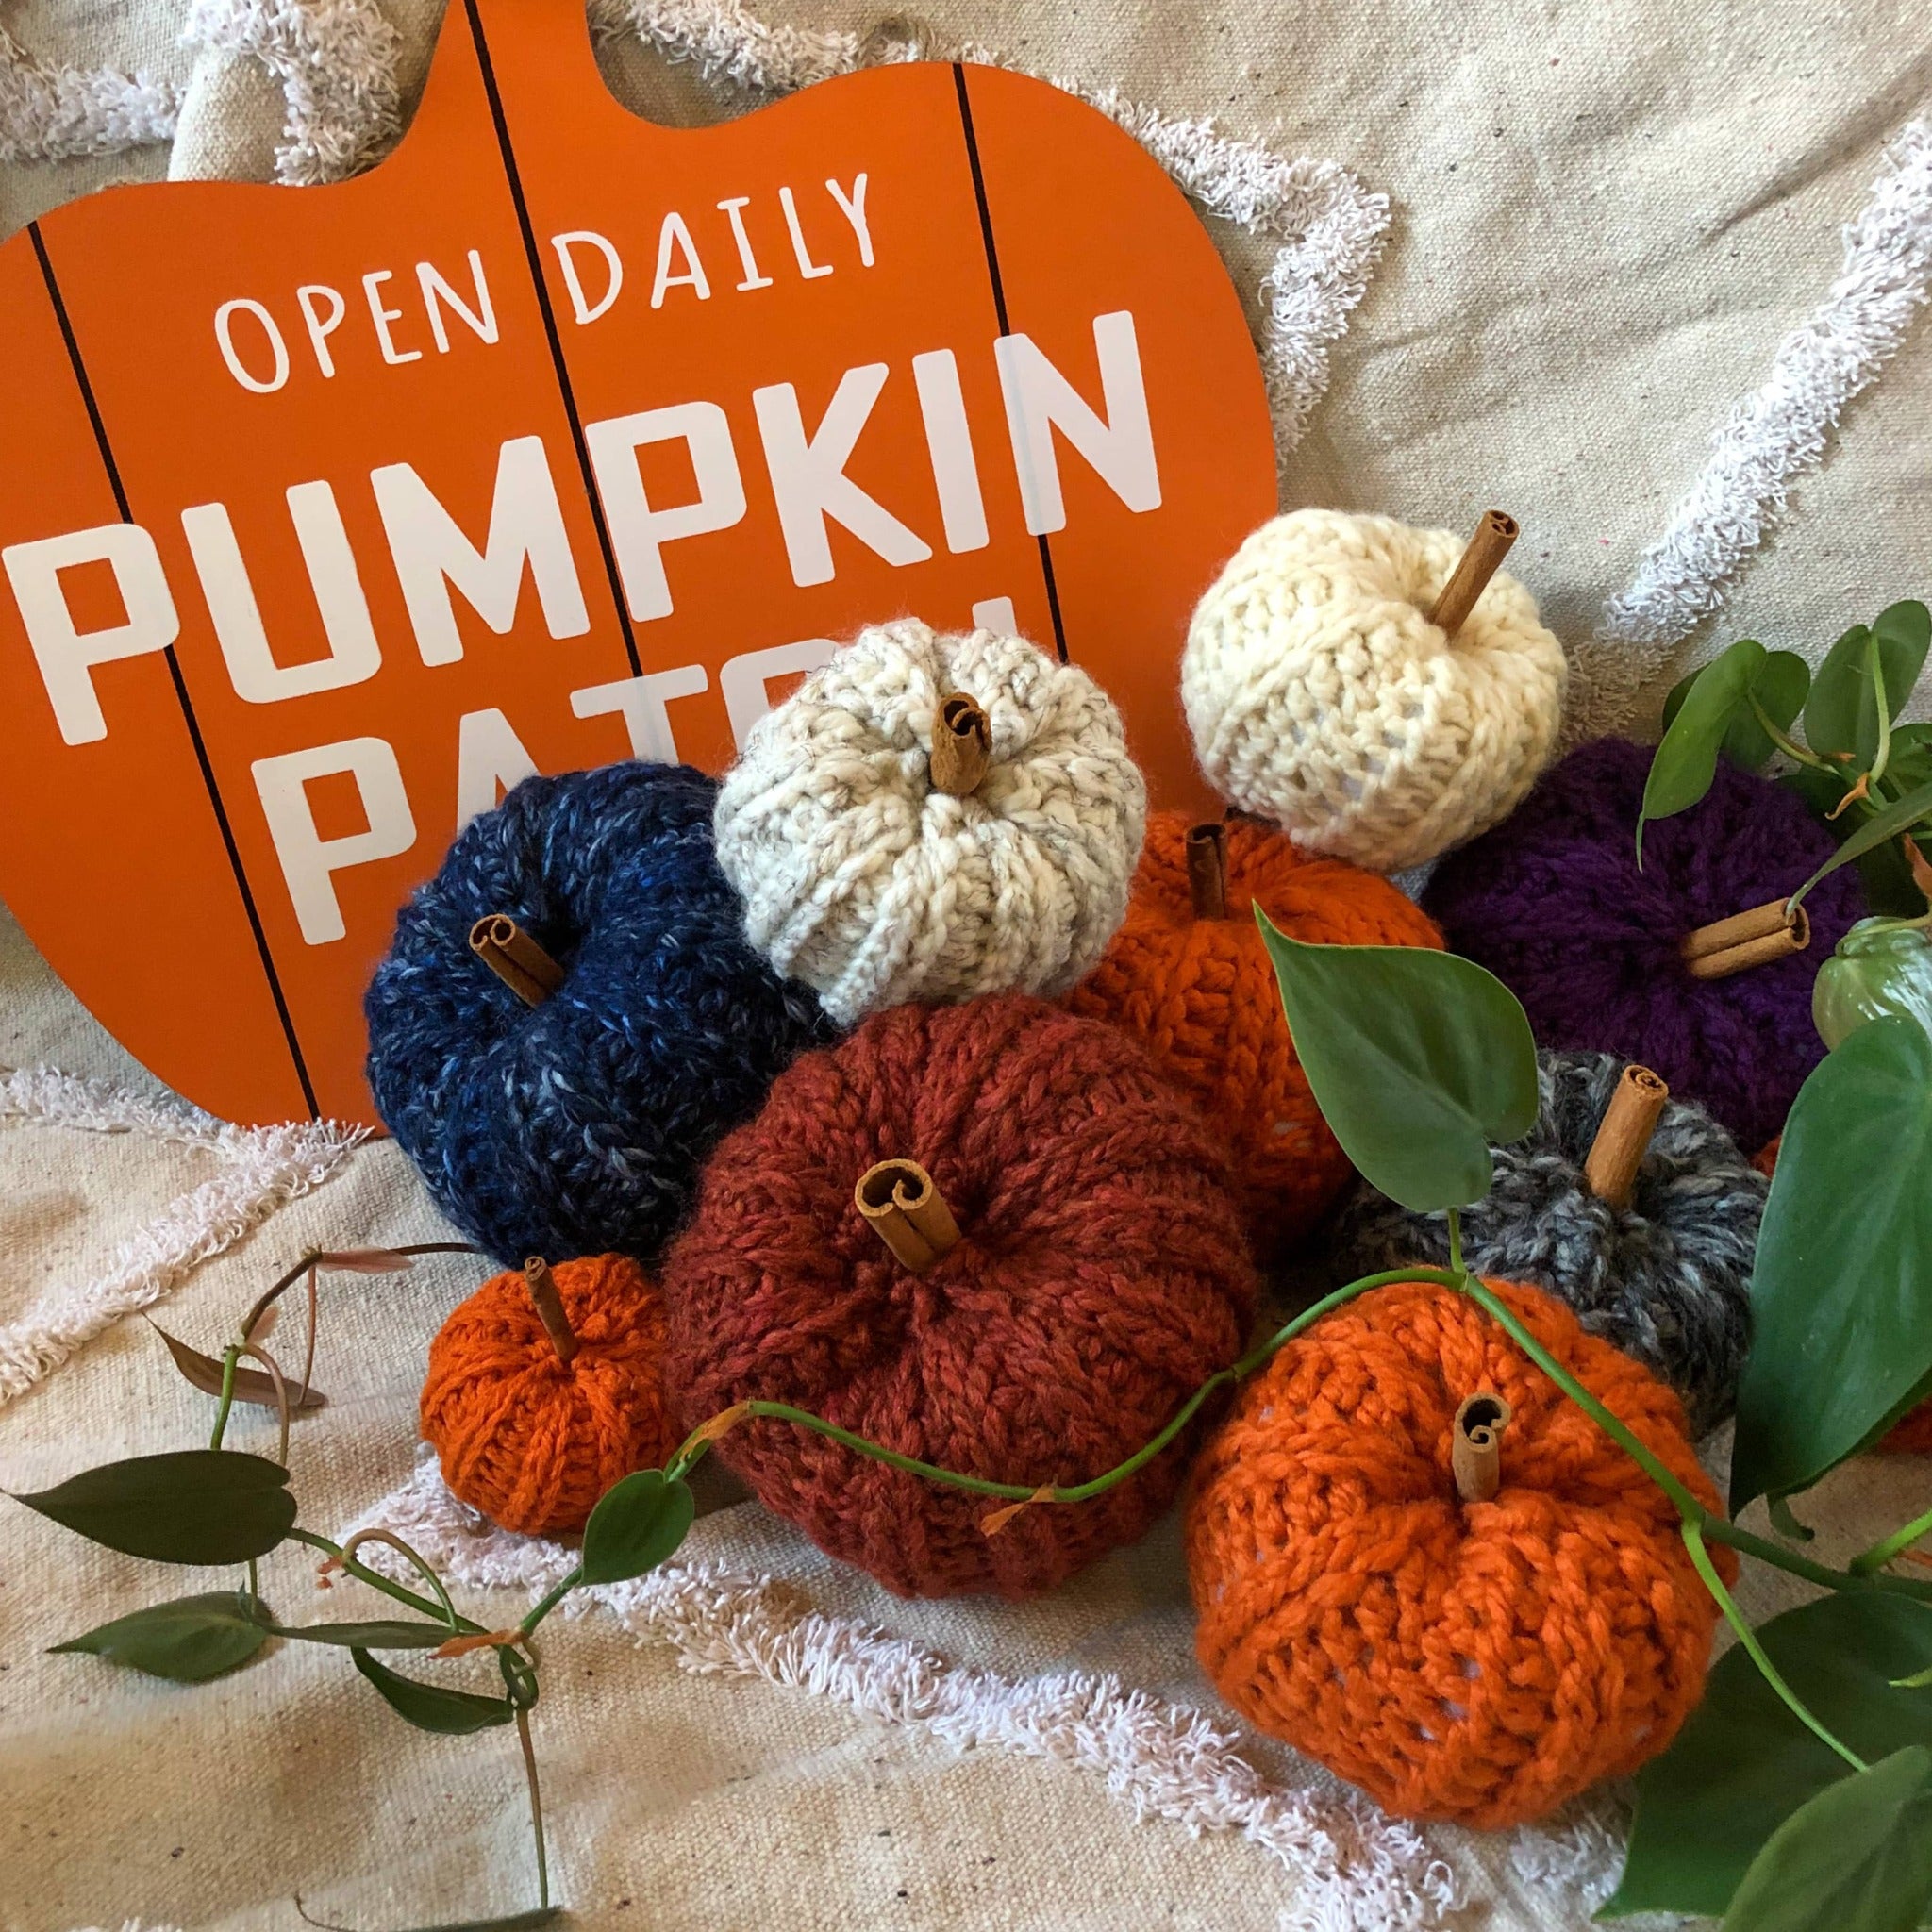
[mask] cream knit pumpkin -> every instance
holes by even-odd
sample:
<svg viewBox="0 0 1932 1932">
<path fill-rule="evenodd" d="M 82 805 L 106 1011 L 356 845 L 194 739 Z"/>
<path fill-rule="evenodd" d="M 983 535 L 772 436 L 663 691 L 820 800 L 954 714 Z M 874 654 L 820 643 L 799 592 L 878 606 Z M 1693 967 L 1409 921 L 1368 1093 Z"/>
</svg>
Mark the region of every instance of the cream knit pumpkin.
<svg viewBox="0 0 1932 1932">
<path fill-rule="evenodd" d="M 1419 865 L 1499 822 L 1520 802 L 1553 752 L 1567 675 L 1562 645 L 1539 623 L 1536 604 L 1517 579 L 1498 572 L 1453 639 L 1425 616 L 1464 550 L 1465 540 L 1448 531 L 1414 528 L 1384 517 L 1307 508 L 1270 520 L 1248 538 L 1196 608 L 1181 662 L 1181 692 L 1199 759 L 1211 784 L 1235 805 L 1283 825 L 1299 845 L 1388 873 Z"/>
<path fill-rule="evenodd" d="M 982 631 L 947 637 L 912 619 L 866 629 L 757 725 L 721 789 L 715 814 L 719 862 L 744 900 L 747 935 L 781 973 L 806 981 L 841 1024 L 902 1002 L 945 1003 L 1009 988 L 1050 994 L 1067 989 L 1096 960 L 1122 921 L 1145 824 L 1145 791 L 1111 702 L 1091 678 L 1021 640 Z M 933 788 L 928 770 L 935 706 L 955 691 L 974 699 L 989 715 L 991 764 L 975 791 L 960 798 Z"/>
</svg>

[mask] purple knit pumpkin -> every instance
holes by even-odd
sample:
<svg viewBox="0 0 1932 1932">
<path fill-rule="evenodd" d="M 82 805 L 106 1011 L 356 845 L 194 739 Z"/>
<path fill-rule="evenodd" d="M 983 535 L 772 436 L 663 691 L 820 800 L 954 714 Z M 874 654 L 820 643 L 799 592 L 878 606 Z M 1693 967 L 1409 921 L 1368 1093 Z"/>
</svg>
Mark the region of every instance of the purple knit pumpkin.
<svg viewBox="0 0 1932 1932">
<path fill-rule="evenodd" d="M 1692 929 L 1790 893 L 1835 850 L 1837 841 L 1790 790 L 1720 760 L 1712 789 L 1696 808 L 1647 826 L 1640 873 L 1633 840 L 1652 750 L 1617 738 L 1583 745 L 1544 775 L 1512 817 L 1441 862 L 1422 899 L 1454 949 L 1492 970 L 1520 998 L 1541 1046 L 1607 1051 L 1655 1069 L 1680 1097 L 1699 1102 L 1750 1150 L 1777 1134 L 1799 1087 L 1825 1051 L 1810 1019 L 1813 977 L 1864 908 L 1856 868 L 1834 873 L 1806 898 L 1812 937 L 1807 952 L 1711 982 L 1693 979 L 1678 958 L 1678 941 Z"/>
</svg>

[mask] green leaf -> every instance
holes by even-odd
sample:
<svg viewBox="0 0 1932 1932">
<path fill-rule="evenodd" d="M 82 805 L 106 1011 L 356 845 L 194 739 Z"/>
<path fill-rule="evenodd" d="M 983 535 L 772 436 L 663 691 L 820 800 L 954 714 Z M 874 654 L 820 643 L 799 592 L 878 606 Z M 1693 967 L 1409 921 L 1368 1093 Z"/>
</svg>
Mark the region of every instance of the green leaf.
<svg viewBox="0 0 1932 1932">
<path fill-rule="evenodd" d="M 1791 895 L 1789 904 L 1794 907 L 1824 877 L 1843 866 L 1892 840 L 1932 813 L 1932 782 L 1918 787 L 1871 818 L 1845 839 L 1837 851 Z"/>
<path fill-rule="evenodd" d="M 1724 1922 L 1726 1932 L 1915 1932 L 1932 1900 L 1932 1750 L 1920 1743 L 1900 1750 L 1860 1774 L 1829 1786 L 1794 1812 L 1769 1840 L 1737 1890 Z"/>
<path fill-rule="evenodd" d="M 632 1474 L 608 1491 L 594 1507 L 583 1533 L 580 1581 L 588 1586 L 624 1581 L 642 1574 L 667 1559 L 681 1544 L 694 1521 L 695 1507 L 691 1491 L 682 1479 L 667 1479 L 662 1470 L 649 1469 Z"/>
<path fill-rule="evenodd" d="M 1672 816 L 1695 805 L 1706 795 L 1714 777 L 1720 748 L 1768 658 L 1763 646 L 1754 640 L 1740 640 L 1695 675 L 1655 754 L 1645 786 L 1637 830 L 1637 852 L 1641 866 L 1643 827 L 1649 821 Z"/>
<path fill-rule="evenodd" d="M 1492 1183 L 1491 1144 L 1519 1141 L 1535 1124 L 1538 1101 L 1536 1047 L 1523 1008 L 1504 984 L 1471 960 L 1424 948 L 1300 943 L 1276 929 L 1257 906 L 1257 918 L 1275 968 L 1292 1040 L 1319 1108 L 1349 1158 L 1374 1188 L 1414 1211 L 1425 1212 L 1483 1199 Z"/>
<path fill-rule="evenodd" d="M 378 1650 L 432 1649 L 450 1640 L 452 1632 L 445 1624 L 378 1620 L 366 1622 L 338 1622 L 285 1626 L 266 1621 L 261 1626 L 266 1634 L 284 1639 L 322 1643 L 341 1647 Z"/>
<path fill-rule="evenodd" d="M 1852 1454 L 1909 1406 L 1932 1363 L 1932 1038 L 1910 1020 L 1881 1016 L 1857 1028 L 1815 1069 L 1801 1090 L 1786 1126 L 1761 1227 L 1751 1288 L 1754 1333 L 1740 1389 L 1731 1490 L 1733 1515 L 1754 1497 L 1802 1491 Z"/>
<path fill-rule="evenodd" d="M 1749 699 L 1757 702 L 1778 730 L 1788 735 L 1805 702 L 1810 684 L 1810 670 L 1804 658 L 1794 652 L 1781 651 L 1768 654 L 1750 688 L 1747 702 L 1739 708 L 1723 740 L 1722 751 L 1728 759 L 1746 771 L 1759 772 L 1779 749 L 1757 717 Z"/>
<path fill-rule="evenodd" d="M 443 1735 L 459 1736 L 514 1722 L 515 1710 L 508 1699 L 479 1696 L 404 1676 L 377 1662 L 365 1649 L 351 1650 L 355 1668 L 372 1684 L 396 1712 L 417 1728 Z"/>
<path fill-rule="evenodd" d="M 149 1675 L 183 1683 L 204 1682 L 239 1667 L 258 1652 L 270 1633 L 253 1615 L 252 1601 L 244 1592 L 222 1591 L 195 1595 L 157 1605 L 113 1621 L 51 1648 L 49 1654 L 83 1653 L 94 1655 Z"/>
<path fill-rule="evenodd" d="M 1873 639 L 1870 627 L 1859 624 L 1843 634 L 1830 649 L 1815 675 L 1804 713 L 1807 746 L 1819 756 L 1857 752 L 1861 686 L 1869 694 L 1868 650 Z"/>
<path fill-rule="evenodd" d="M 226 1564 L 262 1556 L 281 1542 L 296 1515 L 296 1501 L 287 1489 L 288 1472 L 269 1459 L 242 1453 L 198 1449 L 132 1458 L 89 1470 L 46 1491 L 16 1498 L 28 1507 L 105 1546 L 139 1557 L 186 1564 Z"/>
<path fill-rule="evenodd" d="M 563 1907 L 556 1906 L 546 1906 L 497 1918 L 449 1923 L 432 1927 L 417 1928 L 417 1932 L 536 1932 L 536 1928 L 551 1924 L 562 1915 Z"/>
<path fill-rule="evenodd" d="M 1638 1779 L 1636 1812 L 1624 1874 L 1602 1916 L 1657 1910 L 1722 1915 L 1756 1856 L 1782 1823 L 1816 1793 L 1851 1776 L 1843 1760 L 1798 1721 L 1740 1648 L 1733 1648 L 1712 1668 L 1704 1698 L 1666 1752 L 1644 1767 Z M 1821 1722 L 1870 1762 L 1932 1737 L 1932 1690 L 1898 1690 L 1890 1681 L 1932 1660 L 1932 1610 L 1914 1601 L 1875 1591 L 1832 1594 L 1773 1619 L 1757 1633 L 1773 1663 Z"/>
<path fill-rule="evenodd" d="M 1857 923 L 1818 972 L 1813 988 L 1813 1023 L 1828 1049 L 1836 1047 L 1861 1024 L 1889 1014 L 1910 1020 L 1932 1037 L 1932 936 L 1917 927 L 1890 925 L 1883 920 L 1870 919 Z"/>
</svg>

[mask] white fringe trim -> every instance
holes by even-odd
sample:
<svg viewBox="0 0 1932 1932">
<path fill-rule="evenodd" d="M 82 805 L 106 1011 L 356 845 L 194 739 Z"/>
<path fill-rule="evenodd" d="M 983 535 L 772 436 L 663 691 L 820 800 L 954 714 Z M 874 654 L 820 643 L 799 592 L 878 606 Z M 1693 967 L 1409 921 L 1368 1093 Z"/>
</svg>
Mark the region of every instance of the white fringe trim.
<svg viewBox="0 0 1932 1932">
<path fill-rule="evenodd" d="M 576 1592 L 566 1607 L 575 1614 L 597 1603 L 636 1637 L 670 1643 L 684 1668 L 805 1690 L 884 1723 L 919 1727 L 957 1750 L 985 1748 L 1071 1764 L 1102 1778 L 1137 1819 L 1164 1818 L 1191 1832 L 1237 1831 L 1278 1859 L 1299 1881 L 1279 1923 L 1293 1932 L 1425 1932 L 1462 1903 L 1453 1873 L 1412 1826 L 1390 1819 L 1354 1793 L 1331 1799 L 1271 1785 L 1239 1754 L 1236 1739 L 1196 1712 L 1124 1688 L 1117 1677 L 1074 1671 L 1026 1681 L 953 1664 L 920 1645 L 813 1609 L 798 1590 L 781 1581 L 738 1576 L 710 1564 L 671 1564 L 632 1582 Z M 398 1533 L 447 1576 L 473 1587 L 547 1589 L 568 1573 L 576 1557 L 562 1545 L 498 1531 L 449 1494 L 426 1448 L 413 1475 L 362 1520 Z M 367 1559 L 384 1565 L 388 1553 L 371 1547 Z"/>
<path fill-rule="evenodd" d="M 1747 558 L 1788 510 L 1793 481 L 1823 463 L 1829 436 L 1844 408 L 1874 378 L 1899 345 L 1932 287 L 1932 120 L 1920 118 L 1902 131 L 1861 214 L 1845 229 L 1842 271 L 1817 312 L 1780 344 L 1765 382 L 1738 404 L 1714 438 L 1711 456 L 1688 495 L 1675 507 L 1663 536 L 1643 554 L 1630 587 L 1607 604 L 1592 640 L 1576 653 L 1592 699 L 1588 725 L 1591 732 L 1613 728 L 1630 717 L 1640 691 L 1669 664 L 1676 645 L 1717 607 Z"/>
<path fill-rule="evenodd" d="M 1174 119 L 1109 89 L 1046 75 L 1052 85 L 1094 106 L 1141 143 L 1200 207 L 1281 244 L 1261 287 L 1267 312 L 1261 352 L 1280 458 L 1291 451 L 1329 380 L 1327 348 L 1343 334 L 1386 242 L 1390 220 L 1389 197 L 1368 192 L 1350 173 L 1332 161 L 1283 158 L 1259 143 L 1224 137 L 1207 121 Z M 670 58 L 694 60 L 708 76 L 765 96 L 782 94 L 870 64 L 914 58 L 953 59 L 1031 72 L 977 43 L 944 49 L 878 30 L 869 35 L 769 25 L 735 0 L 594 0 L 592 25 L 604 38 L 633 30 Z"/>
<path fill-rule="evenodd" d="M 214 52 L 257 58 L 282 85 L 287 108 L 286 143 L 277 149 L 277 179 L 287 186 L 319 185 L 344 178 L 375 161 L 398 138 L 402 125 L 397 69 L 401 41 L 375 0 L 194 0 L 182 39 Z"/>
<path fill-rule="evenodd" d="M 104 1272 L 91 1280 L 58 1286 L 44 1292 L 16 1322 L 0 1329 L 0 1407 L 20 1396 L 120 1317 L 156 1304 L 201 1263 L 233 1244 L 281 1206 L 321 1185 L 341 1166 L 367 1130 L 324 1121 L 249 1128 L 226 1124 L 183 1102 L 156 1099 L 42 1068 L 0 1074 L 0 1119 L 93 1132 L 128 1132 L 208 1152 L 220 1161 L 222 1171 L 176 1200 L 117 1248 Z"/>
<path fill-rule="evenodd" d="M 0 27 L 0 163 L 42 162 L 78 157 L 112 154 L 174 139 L 179 101 L 172 88 L 145 74 L 42 65 Z"/>
</svg>

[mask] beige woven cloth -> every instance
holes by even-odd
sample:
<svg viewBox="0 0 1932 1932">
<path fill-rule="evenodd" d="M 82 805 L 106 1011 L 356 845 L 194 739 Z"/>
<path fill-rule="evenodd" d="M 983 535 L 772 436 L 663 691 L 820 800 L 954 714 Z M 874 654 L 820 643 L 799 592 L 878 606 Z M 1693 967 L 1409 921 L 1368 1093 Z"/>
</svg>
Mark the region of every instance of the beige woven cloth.
<svg viewBox="0 0 1932 1932">
<path fill-rule="evenodd" d="M 1491 502 L 1525 519 L 1516 566 L 1579 658 L 1582 723 L 1643 715 L 1685 655 L 1745 630 L 1814 655 L 1848 622 L 1924 589 L 1932 541 L 1932 329 L 1904 327 L 1932 244 L 1911 147 L 1884 156 L 1932 93 L 1932 52 L 1908 1 L 1557 9 L 1527 0 L 1455 10 L 1433 5 L 938 4 L 889 33 L 860 6 L 772 3 L 777 35 L 722 0 L 603 0 L 606 73 L 631 106 L 680 123 L 743 109 L 753 96 L 706 65 L 781 81 L 913 39 L 941 53 L 965 43 L 1273 151 L 1339 163 L 1391 204 L 1389 238 L 1361 296 L 1305 279 L 1320 397 L 1286 463 L 1287 495 L 1462 527 Z M 1360 1927 L 1579 1927 L 1616 1865 L 1614 1795 L 1549 1828 L 1490 1840 L 1390 1824 L 1308 1765 L 1241 1732 L 1195 1669 L 1172 1525 L 1037 1607 L 898 1604 L 743 1505 L 707 1515 L 671 1576 L 554 1626 L 538 1724 L 558 1891 L 586 1926 Z M 111 1558 L 11 1506 L 0 1506 L 0 1927 L 299 1927 L 297 1912 L 373 1931 L 511 1910 L 534 1895 L 520 1776 L 508 1739 L 431 1740 L 392 1719 L 339 1657 L 287 1649 L 216 1685 L 176 1690 L 41 1647 L 148 1600 L 225 1581 Z M 192 1444 L 210 1407 L 175 1376 L 138 1306 L 200 1346 L 217 1345 L 253 1293 L 307 1246 L 435 1238 L 442 1229 L 392 1146 L 348 1150 L 310 1129 L 241 1136 L 184 1114 L 64 995 L 14 929 L 0 921 L 0 1487 L 32 1490 L 108 1457 Z M 0 231 L 106 180 L 162 175 L 308 178 L 374 156 L 400 125 L 426 58 L 437 0 L 14 0 L 0 18 Z M 446 1563 L 464 1607 L 487 1624 L 514 1619 L 554 1559 L 481 1537 L 442 1507 L 414 1458 L 414 1396 L 428 1335 L 477 1270 L 445 1260 L 395 1278 L 330 1281 L 318 1377 L 331 1407 L 298 1425 L 292 1456 L 305 1521 L 333 1533 L 376 1511 Z M 1847 1550 L 1924 1507 L 1924 1461 L 1848 1470 L 1820 1508 Z M 1212 225 L 1262 328 L 1260 284 L 1284 233 L 1219 218 Z M 284 1615 L 349 1615 L 360 1593 L 317 1596 L 305 1565 L 277 1558 L 265 1585 Z M 1245 149 L 1199 149 L 1236 213 Z M 1842 390 L 1860 391 L 1813 471 L 1804 450 Z M 1774 544 L 1747 542 L 1763 506 L 1790 487 L 1793 508 Z M 1723 452 L 1712 435 L 1753 396 Z"/>
</svg>

